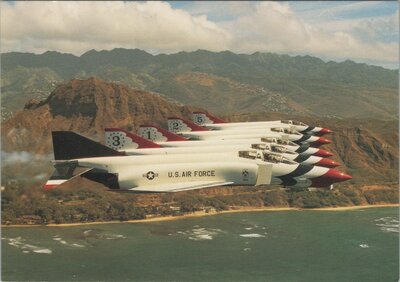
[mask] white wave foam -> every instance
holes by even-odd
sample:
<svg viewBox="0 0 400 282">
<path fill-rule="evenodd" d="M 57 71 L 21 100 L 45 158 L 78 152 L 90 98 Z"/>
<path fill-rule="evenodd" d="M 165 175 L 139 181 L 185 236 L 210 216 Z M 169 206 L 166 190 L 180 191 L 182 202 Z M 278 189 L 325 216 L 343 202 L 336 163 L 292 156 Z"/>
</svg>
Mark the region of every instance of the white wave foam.
<svg viewBox="0 0 400 282">
<path fill-rule="evenodd" d="M 254 233 L 252 234 L 240 234 L 241 237 L 250 238 L 258 238 L 267 237 L 265 236 L 260 234 Z"/>
<path fill-rule="evenodd" d="M 365 244 L 360 244 L 359 246 L 362 248 L 369 248 L 369 245 Z"/>
<path fill-rule="evenodd" d="M 248 227 L 243 229 L 247 230 L 252 230 L 254 228 L 250 227 Z"/>
<path fill-rule="evenodd" d="M 108 240 L 122 239 L 126 239 L 127 238 L 123 235 L 117 234 L 103 234 L 99 236 L 100 238 Z"/>
<path fill-rule="evenodd" d="M 225 232 L 220 229 L 215 229 L 209 228 L 211 229 L 202 228 L 198 226 L 195 226 L 199 228 L 194 228 L 190 230 L 184 231 L 178 231 L 177 234 L 181 234 L 182 235 L 187 236 L 188 239 L 197 241 L 206 240 L 213 240 L 214 236 L 216 236 L 219 234 Z"/>
<path fill-rule="evenodd" d="M 83 245 L 78 244 L 76 243 L 69 243 L 61 238 L 62 237 L 55 237 L 58 236 L 59 235 L 56 235 L 56 236 L 53 236 L 53 240 L 57 241 L 62 244 L 64 245 L 76 247 L 86 247 Z"/>
<path fill-rule="evenodd" d="M 379 226 L 382 231 L 384 232 L 388 232 L 399 233 L 399 222 L 398 218 L 392 217 L 385 217 L 377 219 L 374 220 L 376 223 L 377 221 L 376 226 Z"/>
<path fill-rule="evenodd" d="M 44 254 L 51 254 L 52 252 L 52 250 L 50 249 L 25 243 L 26 240 L 21 238 L 22 237 L 18 237 L 14 238 L 7 238 L 8 242 L 8 245 L 15 247 L 22 250 L 23 253 L 28 253 L 32 252 Z"/>
<path fill-rule="evenodd" d="M 86 247 L 84 245 L 80 245 L 80 244 L 73 243 L 72 246 L 83 248 L 81 247 Z"/>
<path fill-rule="evenodd" d="M 33 250 L 33 252 L 37 253 L 50 254 L 53 252 L 49 249 L 39 249 L 37 250 Z"/>
</svg>

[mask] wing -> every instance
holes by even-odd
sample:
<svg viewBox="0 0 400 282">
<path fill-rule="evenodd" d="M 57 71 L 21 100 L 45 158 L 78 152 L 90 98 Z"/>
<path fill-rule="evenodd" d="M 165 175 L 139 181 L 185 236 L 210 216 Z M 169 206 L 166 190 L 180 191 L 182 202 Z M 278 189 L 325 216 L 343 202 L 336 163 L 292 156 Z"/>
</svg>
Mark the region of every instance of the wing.
<svg viewBox="0 0 400 282">
<path fill-rule="evenodd" d="M 235 183 L 233 182 L 211 181 L 193 181 L 191 182 L 184 182 L 169 184 L 152 185 L 140 186 L 133 188 L 132 188 L 127 191 L 138 192 L 175 192 L 191 190 L 206 188 L 211 187 L 229 185 Z"/>
</svg>

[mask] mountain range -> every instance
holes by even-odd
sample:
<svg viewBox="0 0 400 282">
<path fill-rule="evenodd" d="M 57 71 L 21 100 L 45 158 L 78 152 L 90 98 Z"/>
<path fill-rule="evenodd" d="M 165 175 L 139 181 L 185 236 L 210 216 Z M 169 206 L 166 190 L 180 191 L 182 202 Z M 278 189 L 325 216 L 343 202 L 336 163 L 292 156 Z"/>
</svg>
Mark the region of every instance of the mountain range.
<svg viewBox="0 0 400 282">
<path fill-rule="evenodd" d="M 164 54 L 152 55 L 139 49 L 114 49 L 110 51 L 89 51 L 80 56 L 49 51 L 39 55 L 28 53 L 11 52 L 2 54 L 1 66 L 2 120 L 9 118 L 31 98 L 41 100 L 49 96 L 55 86 L 75 78 L 86 79 L 94 76 L 105 81 L 123 84 L 136 89 L 156 93 L 172 101 L 204 108 L 221 115 L 230 115 L 238 113 L 265 112 L 272 112 L 342 118 L 368 118 L 388 120 L 398 118 L 398 70 L 390 70 L 380 67 L 346 61 L 340 63 L 334 62 L 325 62 L 321 59 L 309 56 L 292 56 L 268 53 L 238 54 L 227 51 L 217 53 L 203 50 L 192 52 L 181 52 L 169 55 Z"/>
</svg>

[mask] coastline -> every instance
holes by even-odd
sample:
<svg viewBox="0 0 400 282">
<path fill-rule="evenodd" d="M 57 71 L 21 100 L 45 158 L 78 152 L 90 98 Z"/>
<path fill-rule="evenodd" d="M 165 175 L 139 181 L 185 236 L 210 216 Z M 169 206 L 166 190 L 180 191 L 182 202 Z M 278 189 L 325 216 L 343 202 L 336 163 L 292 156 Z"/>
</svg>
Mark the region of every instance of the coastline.
<svg viewBox="0 0 400 282">
<path fill-rule="evenodd" d="M 255 207 L 245 208 L 241 208 L 229 210 L 210 212 L 201 211 L 195 212 L 188 214 L 176 216 L 161 216 L 153 217 L 142 219 L 122 221 L 112 221 L 90 222 L 67 223 L 59 224 L 54 224 L 40 225 L 36 224 L 28 225 L 1 225 L 2 228 L 13 227 L 24 227 L 22 228 L 31 227 L 69 227 L 87 225 L 112 224 L 142 223 L 152 222 L 169 221 L 195 217 L 209 216 L 223 214 L 232 213 L 255 212 L 272 211 L 270 212 L 289 211 L 344 211 L 368 208 L 393 207 L 400 207 L 400 204 L 381 204 L 379 205 L 365 205 L 355 206 L 337 207 L 315 208 L 310 209 L 287 207 L 265 207 L 259 208 Z"/>
</svg>

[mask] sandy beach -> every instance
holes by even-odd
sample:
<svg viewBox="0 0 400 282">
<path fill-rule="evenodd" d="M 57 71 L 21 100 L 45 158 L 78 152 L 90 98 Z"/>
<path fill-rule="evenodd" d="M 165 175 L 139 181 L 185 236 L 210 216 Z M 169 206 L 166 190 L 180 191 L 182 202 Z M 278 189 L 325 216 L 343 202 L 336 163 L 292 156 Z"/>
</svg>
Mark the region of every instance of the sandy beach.
<svg viewBox="0 0 400 282">
<path fill-rule="evenodd" d="M 242 207 L 235 209 L 216 212 L 210 212 L 200 211 L 188 214 L 176 216 L 165 216 L 151 217 L 144 219 L 133 220 L 123 221 L 110 221 L 78 223 L 53 224 L 41 225 L 1 225 L 1 227 L 44 227 L 67 227 L 85 225 L 113 224 L 141 223 L 154 222 L 165 221 L 169 221 L 195 217 L 207 216 L 230 213 L 249 212 L 258 212 L 269 211 L 273 212 L 286 211 L 345 211 L 359 209 L 369 208 L 390 207 L 399 207 L 399 204 L 383 204 L 381 205 L 363 205 L 357 206 L 335 207 L 320 208 L 308 209 L 294 208 L 288 207 L 265 207 L 261 208 L 255 207 Z"/>
</svg>

